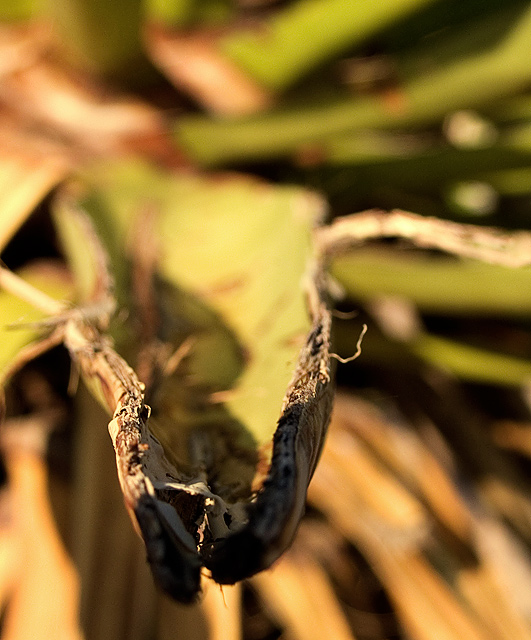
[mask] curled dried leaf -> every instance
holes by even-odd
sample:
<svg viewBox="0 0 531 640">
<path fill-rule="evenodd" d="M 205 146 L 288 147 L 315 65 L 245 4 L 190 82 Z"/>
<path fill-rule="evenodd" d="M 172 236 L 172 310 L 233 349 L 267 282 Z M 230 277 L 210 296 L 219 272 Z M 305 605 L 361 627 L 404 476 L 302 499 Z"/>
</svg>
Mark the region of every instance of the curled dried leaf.
<svg viewBox="0 0 531 640">
<path fill-rule="evenodd" d="M 331 320 L 323 271 L 310 246 L 315 211 L 321 212 L 321 201 L 298 192 L 277 193 L 264 185 L 237 178 L 211 182 L 191 178 L 173 179 L 163 193 L 176 189 L 182 209 L 175 221 L 182 233 L 160 234 L 161 216 L 156 207 L 139 207 L 144 246 L 139 253 L 129 231 L 122 236 L 133 266 L 131 297 L 137 316 L 139 370 L 146 372 L 147 387 L 117 351 L 107 333 L 111 276 L 106 272 L 110 263 L 118 274 L 129 269 L 121 251 L 103 259 L 104 248 L 95 232 L 87 233 L 88 220 L 68 193 L 60 199 L 56 218 L 68 256 L 83 242 L 88 248 L 83 265 L 70 258 L 80 288 L 80 309 L 64 318 L 64 342 L 88 384 L 113 417 L 108 427 L 114 446 L 120 483 L 132 521 L 142 536 L 155 580 L 171 597 L 188 603 L 199 592 L 201 567 L 206 566 L 217 583 L 234 583 L 271 565 L 291 543 L 305 507 L 306 491 L 323 445 L 332 403 L 332 375 L 329 355 Z M 218 271 L 197 264 L 198 271 L 183 270 L 172 244 L 172 263 L 162 267 L 146 254 L 148 244 L 159 245 L 164 256 L 166 238 L 180 237 L 179 250 L 187 252 L 193 239 L 207 255 L 215 251 L 221 264 Z M 220 211 L 207 212 L 213 224 L 225 223 L 227 234 L 240 224 L 239 233 L 228 234 L 227 245 L 233 238 L 238 248 L 219 246 L 217 238 L 203 234 L 204 224 L 196 209 L 188 220 L 187 190 L 195 199 L 205 188 L 214 190 L 202 208 L 215 202 Z M 293 272 L 287 277 L 280 264 L 270 260 L 268 251 L 281 255 L 289 249 L 288 263 Z M 238 207 L 249 205 L 240 192 L 258 202 L 254 218 L 242 217 Z M 253 309 L 240 306 L 261 291 L 257 287 L 272 287 Z M 181 278 L 196 279 L 200 295 L 181 290 Z M 300 236 L 295 244 L 290 236 L 296 223 Z M 290 382 L 286 361 L 295 357 Z M 231 209 L 223 210 L 223 198 L 228 199 Z M 284 400 L 275 396 L 278 388 L 283 390 Z M 130 360 L 135 351 L 124 347 Z M 232 273 L 242 273 L 238 281 Z M 238 355 L 243 348 L 247 358 Z"/>
<path fill-rule="evenodd" d="M 118 474 L 126 505 L 146 544 L 147 554 L 156 582 L 169 594 L 181 601 L 191 601 L 199 591 L 200 569 L 204 563 L 211 571 L 213 578 L 220 583 L 234 583 L 271 565 L 291 543 L 304 510 L 306 490 L 318 460 L 331 411 L 332 391 L 329 353 L 331 315 L 326 305 L 322 288 L 313 280 L 309 298 L 312 302 L 313 328 L 300 355 L 296 370 L 286 395 L 283 409 L 274 438 L 271 464 L 263 486 L 252 500 L 229 504 L 213 493 L 204 480 L 175 482 L 183 474 L 167 458 L 161 444 L 148 428 L 150 409 L 144 402 L 144 386 L 130 367 L 115 351 L 106 337 L 80 313 L 70 314 L 64 325 L 64 342 L 86 379 L 90 382 L 113 415 L 108 429 L 115 449 Z M 238 522 L 235 532 L 229 525 Z"/>
</svg>

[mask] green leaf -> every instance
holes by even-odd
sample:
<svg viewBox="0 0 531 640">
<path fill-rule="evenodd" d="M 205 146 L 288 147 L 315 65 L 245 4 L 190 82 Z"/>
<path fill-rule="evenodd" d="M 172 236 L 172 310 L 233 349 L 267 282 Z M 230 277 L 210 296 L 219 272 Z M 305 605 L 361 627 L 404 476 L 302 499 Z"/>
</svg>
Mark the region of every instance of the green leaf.
<svg viewBox="0 0 531 640">
<path fill-rule="evenodd" d="M 439 368 L 446 370 L 463 379 L 477 382 L 504 385 L 517 385 L 528 384 L 531 379 L 531 361 L 491 351 L 437 336 L 423 333 L 408 346 L 414 354 L 429 362 Z"/>
<path fill-rule="evenodd" d="M 26 301 L 0 288 L 0 381 L 4 381 L 8 376 L 24 348 L 38 340 L 45 333 L 44 329 L 34 325 L 47 319 L 46 315 Z M 45 263 L 36 263 L 19 270 L 18 275 L 30 284 L 58 301 L 69 300 L 72 296 L 72 283 L 65 269 L 57 265 Z"/>
<path fill-rule="evenodd" d="M 336 257 L 331 266 L 331 273 L 345 289 L 351 298 L 366 300 L 379 295 L 403 296 L 414 302 L 422 311 L 449 314 L 488 314 L 509 315 L 515 317 L 527 317 L 531 310 L 531 302 L 528 292 L 531 286 L 531 267 L 517 269 L 471 260 L 456 259 L 448 256 L 435 256 L 417 252 L 384 249 L 380 248 L 362 248 L 347 255 Z"/>
<path fill-rule="evenodd" d="M 275 89 L 284 88 L 305 74 L 321 62 L 361 42 L 394 21 L 434 1 L 432 0 L 383 0 L 377 3 L 365 0 L 351 3 L 340 0 L 299 0 L 273 15 L 260 29 L 227 33 L 221 41 L 222 50 L 255 78 L 266 86 Z"/>
<path fill-rule="evenodd" d="M 371 129 L 385 130 L 433 125 L 455 110 L 480 108 L 522 89 L 529 83 L 531 75 L 526 56 L 531 30 L 531 10 L 523 5 L 515 16 L 515 7 L 508 7 L 511 20 L 499 19 L 506 31 L 493 43 L 477 42 L 473 51 L 468 50 L 470 31 L 463 30 L 456 42 L 451 44 L 452 54 L 451 58 L 444 43 L 435 50 L 429 39 L 425 49 L 426 67 L 417 68 L 419 55 L 412 56 L 413 60 L 397 60 L 397 73 L 400 83 L 395 94 L 379 93 L 349 97 L 340 96 L 325 103 L 307 101 L 292 107 L 280 107 L 267 113 L 228 121 L 193 114 L 180 119 L 176 126 L 176 138 L 196 160 L 206 165 L 218 165 L 229 162 L 289 156 L 311 145 L 321 152 L 316 156 L 326 158 L 326 152 L 321 151 L 321 145 L 326 149 L 327 140 Z M 433 64 L 444 53 L 449 59 L 447 64 L 437 66 Z M 488 16 L 489 30 L 493 16 Z"/>
<path fill-rule="evenodd" d="M 244 422 L 259 442 L 268 441 L 280 412 L 283 396 L 292 374 L 303 339 L 310 327 L 303 288 L 303 278 L 311 251 L 312 228 L 323 212 L 323 202 L 316 196 L 295 187 L 271 187 L 259 181 L 234 175 L 217 176 L 213 179 L 189 174 L 165 175 L 139 164 L 117 164 L 99 169 L 87 177 L 93 182 L 94 190 L 84 202 L 94 219 L 104 238 L 114 237 L 114 246 L 111 255 L 118 271 L 124 268 L 123 251 L 116 244 L 124 246 L 131 227 L 146 210 L 154 211 L 159 248 L 158 273 L 165 282 L 189 296 L 193 296 L 220 318 L 237 339 L 246 356 L 246 366 L 226 404 L 235 417 Z M 209 343 L 206 348 L 208 352 L 196 354 L 204 363 L 196 373 L 213 384 L 215 377 L 205 369 L 218 370 L 219 388 L 225 381 L 223 369 L 227 361 L 217 353 L 220 344 Z"/>
</svg>

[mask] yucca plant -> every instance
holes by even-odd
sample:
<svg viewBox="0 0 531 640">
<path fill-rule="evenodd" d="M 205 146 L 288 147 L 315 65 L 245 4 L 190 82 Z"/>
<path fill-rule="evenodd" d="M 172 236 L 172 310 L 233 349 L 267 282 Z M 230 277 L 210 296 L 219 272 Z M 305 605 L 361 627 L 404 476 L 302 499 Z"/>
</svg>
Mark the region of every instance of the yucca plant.
<svg viewBox="0 0 531 640">
<path fill-rule="evenodd" d="M 0 251 L 0 376 L 4 392 L 1 587 L 4 638 L 238 639 L 310 638 L 504 639 L 531 638 L 531 505 L 529 492 L 531 343 L 528 286 L 531 258 L 528 40 L 531 33 L 530 2 L 411 0 L 348 3 L 331 0 L 183 0 L 115 3 L 36 0 L 3 5 L 0 45 Z"/>
</svg>

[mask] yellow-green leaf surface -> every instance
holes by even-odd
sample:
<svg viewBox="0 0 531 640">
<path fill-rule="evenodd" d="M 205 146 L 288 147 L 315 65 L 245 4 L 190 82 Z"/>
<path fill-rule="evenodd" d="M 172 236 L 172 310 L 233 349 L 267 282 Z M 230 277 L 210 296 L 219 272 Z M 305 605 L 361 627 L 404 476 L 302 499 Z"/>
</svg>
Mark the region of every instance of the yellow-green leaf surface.
<svg viewBox="0 0 531 640">
<path fill-rule="evenodd" d="M 23 348 L 33 342 L 43 334 L 42 330 L 32 324 L 46 319 L 46 315 L 24 300 L 0 288 L 0 381 L 3 381 L 8 371 Z M 27 266 L 17 274 L 27 282 L 58 301 L 67 300 L 72 296 L 72 284 L 63 268 L 50 264 L 40 263 Z"/>
<path fill-rule="evenodd" d="M 452 373 L 462 379 L 503 385 L 516 385 L 529 383 L 531 379 L 531 362 L 523 358 L 519 358 L 475 347 L 459 342 L 433 335 L 422 334 L 410 344 L 410 348 L 413 353 L 434 365 Z"/>
<path fill-rule="evenodd" d="M 180 315 L 200 326 L 190 357 L 196 380 L 217 390 L 225 390 L 238 374 L 239 363 L 226 342 L 229 334 L 236 340 L 246 363 L 226 399 L 225 407 L 235 419 L 245 426 L 259 443 L 270 441 L 280 414 L 283 398 L 310 323 L 305 303 L 304 278 L 311 253 L 312 228 L 323 213 L 324 204 L 317 196 L 295 187 L 274 187 L 257 180 L 231 174 L 206 177 L 190 173 L 168 174 L 137 163 L 116 163 L 94 169 L 83 177 L 90 186 L 81 204 L 94 220 L 100 236 L 108 247 L 114 267 L 118 273 L 126 271 L 128 263 L 140 249 L 134 230 L 146 214 L 154 216 L 154 238 L 145 237 L 143 241 L 157 243 L 157 273 L 165 285 L 165 309 L 177 322 Z M 212 318 L 213 334 L 205 340 L 209 314 Z"/>
<path fill-rule="evenodd" d="M 76 293 L 76 301 L 80 304 L 87 304 L 96 300 L 102 295 L 102 289 L 110 286 L 111 275 L 107 273 L 108 267 L 106 253 L 97 237 L 89 218 L 76 208 L 72 198 L 62 199 L 61 206 L 55 206 L 54 217 L 59 238 L 75 283 Z"/>
<path fill-rule="evenodd" d="M 335 259 L 331 267 L 331 273 L 341 284 L 350 296 L 360 299 L 367 299 L 377 295 L 397 295 L 406 297 L 416 303 L 422 311 L 449 314 L 455 313 L 462 314 L 504 314 L 516 317 L 527 316 L 531 310 L 531 268 L 525 267 L 517 269 L 470 260 L 465 260 L 416 252 L 383 249 L 362 248 Z"/>
<path fill-rule="evenodd" d="M 46 195 L 65 175 L 67 171 L 67 164 L 65 160 L 51 154 L 47 157 L 26 155 L 17 153 L 8 147 L 2 149 L 2 155 L 0 159 L 0 250 L 3 250 L 11 238 L 25 221 L 35 207 Z"/>
</svg>

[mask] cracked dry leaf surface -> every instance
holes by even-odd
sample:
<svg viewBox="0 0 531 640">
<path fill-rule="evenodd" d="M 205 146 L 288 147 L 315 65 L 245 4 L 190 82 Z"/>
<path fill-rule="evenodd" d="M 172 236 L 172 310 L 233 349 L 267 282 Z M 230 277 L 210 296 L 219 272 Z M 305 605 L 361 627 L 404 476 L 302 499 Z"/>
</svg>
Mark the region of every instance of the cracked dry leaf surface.
<svg viewBox="0 0 531 640">
<path fill-rule="evenodd" d="M 157 173 L 145 165 L 117 163 L 84 175 L 85 187 L 66 189 L 56 204 L 56 219 L 68 257 L 74 255 L 84 235 L 79 209 L 88 212 L 110 255 L 110 268 L 119 283 L 128 283 L 129 320 L 114 322 L 118 348 L 131 365 L 145 373 L 147 409 L 144 405 L 144 386 L 103 335 L 85 322 L 67 324 L 65 343 L 87 379 L 115 417 L 108 427 L 115 446 L 120 480 L 127 504 L 143 535 L 153 571 L 160 584 L 179 599 L 190 599 L 198 589 L 200 564 L 205 564 L 218 582 L 231 583 L 270 565 L 290 543 L 304 510 L 306 489 L 322 446 L 331 405 L 331 378 L 329 361 L 330 321 L 320 264 L 313 252 L 312 234 L 324 211 L 320 198 L 297 188 L 269 186 L 259 181 L 233 175 L 210 178 L 194 175 Z M 85 261 L 70 261 L 81 287 L 81 302 L 96 304 L 110 284 L 96 242 L 90 242 Z M 138 245 L 138 228 L 145 231 Z"/>
</svg>

